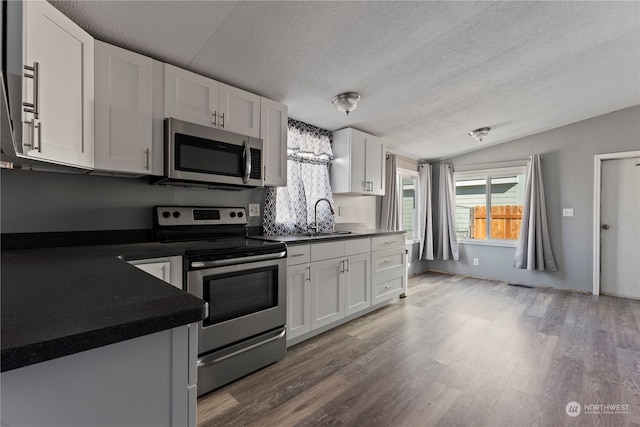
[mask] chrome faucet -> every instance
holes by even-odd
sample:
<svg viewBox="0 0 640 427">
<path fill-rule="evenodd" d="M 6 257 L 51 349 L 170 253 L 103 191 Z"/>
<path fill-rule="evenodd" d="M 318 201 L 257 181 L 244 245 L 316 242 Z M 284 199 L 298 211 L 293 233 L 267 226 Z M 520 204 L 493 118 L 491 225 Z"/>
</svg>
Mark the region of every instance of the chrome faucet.
<svg viewBox="0 0 640 427">
<path fill-rule="evenodd" d="M 330 212 L 333 216 L 335 213 L 330 201 L 326 198 L 320 198 L 320 199 L 316 201 L 314 208 L 314 225 L 312 228 L 314 229 L 314 233 L 317 234 L 319 233 L 319 226 L 317 216 L 318 208 L 318 204 L 322 201 L 326 201 L 329 206 Z"/>
</svg>

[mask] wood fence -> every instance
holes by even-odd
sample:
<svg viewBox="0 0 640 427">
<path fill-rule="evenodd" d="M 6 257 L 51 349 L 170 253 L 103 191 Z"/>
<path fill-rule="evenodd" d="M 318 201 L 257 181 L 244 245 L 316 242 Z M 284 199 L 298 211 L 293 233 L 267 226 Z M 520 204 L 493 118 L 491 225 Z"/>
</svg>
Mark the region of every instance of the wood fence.
<svg viewBox="0 0 640 427">
<path fill-rule="evenodd" d="M 491 207 L 491 239 L 499 239 L 518 240 L 522 219 L 523 205 L 498 205 Z M 486 206 L 474 206 L 470 211 L 471 237 L 475 239 L 486 239 L 487 219 L 486 210 Z"/>
</svg>

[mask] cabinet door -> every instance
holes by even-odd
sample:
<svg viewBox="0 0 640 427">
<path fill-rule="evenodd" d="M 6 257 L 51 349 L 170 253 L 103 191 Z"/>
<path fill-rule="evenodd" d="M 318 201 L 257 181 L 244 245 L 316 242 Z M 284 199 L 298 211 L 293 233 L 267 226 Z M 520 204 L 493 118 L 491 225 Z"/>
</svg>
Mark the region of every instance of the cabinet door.
<svg viewBox="0 0 640 427">
<path fill-rule="evenodd" d="M 95 168 L 103 170 L 147 174 L 151 172 L 152 156 L 152 109 L 153 59 L 96 40 L 95 47 Z"/>
<path fill-rule="evenodd" d="M 170 283 L 171 271 L 171 266 L 169 261 L 164 262 L 158 262 L 135 264 L 137 268 L 142 270 L 165 282 Z"/>
<path fill-rule="evenodd" d="M 371 305 L 370 284 L 370 256 L 368 252 L 363 254 L 353 255 L 345 259 L 345 271 L 344 275 L 345 287 L 345 315 L 349 315 L 360 311 L 367 308 Z"/>
<path fill-rule="evenodd" d="M 342 266 L 343 264 L 341 259 L 331 259 L 311 263 L 311 275 L 312 279 L 311 284 L 312 293 L 311 316 L 311 328 L 315 329 L 331 323 L 344 317 L 344 299 L 342 273 Z"/>
<path fill-rule="evenodd" d="M 260 113 L 261 117 L 260 136 L 263 141 L 265 165 L 264 176 L 265 186 L 287 186 L 287 128 L 288 110 L 287 106 L 270 100 L 265 98 L 261 98 L 261 106 Z"/>
<path fill-rule="evenodd" d="M 44 1 L 25 1 L 23 5 L 25 28 L 24 27 L 23 57 L 24 65 L 31 67 L 37 62 L 38 72 L 36 78 L 23 78 L 23 101 L 34 104 L 34 108 L 38 110 L 38 117 L 33 113 L 22 111 L 24 152 L 27 156 L 61 164 L 90 168 L 94 166 L 94 129 L 93 125 L 94 97 L 94 41 L 92 37 L 50 4 Z M 27 75 L 33 73 L 26 70 Z"/>
<path fill-rule="evenodd" d="M 376 137 L 368 136 L 366 143 L 366 180 L 368 183 L 368 194 L 377 195 L 381 196 L 385 194 L 385 151 L 384 146 Z"/>
<path fill-rule="evenodd" d="M 165 63 L 165 96 L 164 113 L 167 118 L 176 118 L 181 120 L 206 126 L 216 127 L 218 123 L 218 94 L 219 82 Z"/>
<path fill-rule="evenodd" d="M 218 106 L 219 110 L 218 123 L 219 128 L 232 132 L 257 138 L 260 138 L 260 105 L 261 101 L 259 96 L 225 84 L 219 83 L 219 97 Z"/>
<path fill-rule="evenodd" d="M 310 263 L 287 267 L 287 339 L 291 339 L 301 335 L 311 330 L 311 321 L 310 308 L 311 304 L 310 291 L 311 276 Z"/>
<path fill-rule="evenodd" d="M 351 130 L 350 141 L 350 147 L 351 175 L 351 187 L 350 191 L 356 193 L 367 193 L 368 186 L 366 172 L 366 163 L 367 159 L 366 154 L 367 135 L 357 130 Z"/>
</svg>

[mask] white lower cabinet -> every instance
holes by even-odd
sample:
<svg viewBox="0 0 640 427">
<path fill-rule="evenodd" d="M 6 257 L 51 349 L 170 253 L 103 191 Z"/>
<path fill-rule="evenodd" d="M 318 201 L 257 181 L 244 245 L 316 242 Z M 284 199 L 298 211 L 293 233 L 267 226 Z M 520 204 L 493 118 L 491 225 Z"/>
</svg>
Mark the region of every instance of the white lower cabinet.
<svg viewBox="0 0 640 427">
<path fill-rule="evenodd" d="M 13 426 L 133 426 L 196 426 L 197 382 L 197 323 L 193 323 L 32 365 L 4 372 L 0 376 L 2 392 L 2 425 Z"/>
<path fill-rule="evenodd" d="M 311 285 L 312 293 L 311 316 L 311 328 L 315 329 L 341 319 L 344 315 L 343 266 L 344 260 L 340 259 L 330 259 L 311 263 Z"/>
<path fill-rule="evenodd" d="M 292 246 L 288 250 L 287 287 L 288 291 L 287 320 L 287 342 L 305 339 L 335 325 L 348 316 L 352 316 L 369 308 L 372 302 L 370 276 L 371 278 L 370 237 Z"/>
<path fill-rule="evenodd" d="M 407 258 L 405 244 L 405 236 L 402 234 L 387 236 L 377 236 L 372 238 L 371 267 L 371 281 L 372 305 L 382 303 L 398 296 L 406 291 L 407 281 Z"/>
<path fill-rule="evenodd" d="M 179 289 L 183 289 L 182 276 L 182 256 L 174 256 L 172 257 L 168 257 L 149 259 L 135 260 L 129 261 L 129 263 L 151 275 L 172 285 Z"/>
<path fill-rule="evenodd" d="M 310 295 L 311 291 L 311 269 L 309 262 L 297 265 L 287 267 L 287 338 L 292 339 L 310 331 L 311 329 L 311 315 L 310 317 L 311 301 Z"/>
<path fill-rule="evenodd" d="M 356 313 L 370 307 L 371 303 L 370 278 L 370 254 L 368 252 L 351 256 L 346 259 L 346 264 L 344 277 L 345 279 L 345 316 Z"/>
</svg>

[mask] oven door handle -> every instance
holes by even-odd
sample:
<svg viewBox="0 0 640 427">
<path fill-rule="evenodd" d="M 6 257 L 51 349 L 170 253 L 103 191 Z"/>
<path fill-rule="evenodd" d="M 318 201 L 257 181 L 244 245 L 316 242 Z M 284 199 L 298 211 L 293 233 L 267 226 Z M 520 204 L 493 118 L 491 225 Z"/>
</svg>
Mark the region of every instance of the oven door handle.
<svg viewBox="0 0 640 427">
<path fill-rule="evenodd" d="M 225 266 L 251 262 L 261 261 L 265 260 L 278 259 L 286 257 L 286 250 L 278 253 L 272 254 L 274 253 L 269 254 L 255 255 L 245 257 L 241 257 L 229 259 L 218 260 L 202 261 L 192 261 L 189 266 L 194 269 Z"/>
<path fill-rule="evenodd" d="M 211 360 L 207 360 L 207 357 L 197 360 L 197 367 L 201 368 L 215 364 L 236 356 L 256 348 L 281 339 L 286 335 L 286 329 L 283 329 L 279 334 L 266 340 L 256 343 L 247 347 L 231 353 Z"/>
</svg>

